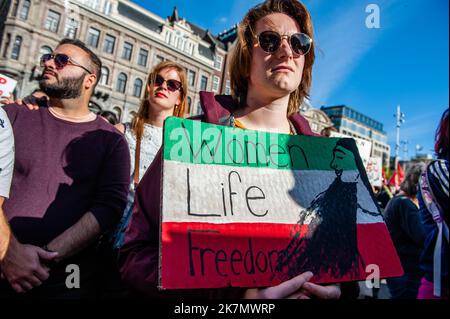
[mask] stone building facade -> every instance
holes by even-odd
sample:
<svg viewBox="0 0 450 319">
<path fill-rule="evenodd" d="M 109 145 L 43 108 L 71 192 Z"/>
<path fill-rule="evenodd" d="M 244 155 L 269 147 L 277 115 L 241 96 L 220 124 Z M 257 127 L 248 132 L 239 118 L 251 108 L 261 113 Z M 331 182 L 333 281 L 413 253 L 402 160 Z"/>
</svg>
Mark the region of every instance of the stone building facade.
<svg viewBox="0 0 450 319">
<path fill-rule="evenodd" d="M 145 89 L 148 74 L 152 67 L 163 60 L 173 60 L 185 67 L 189 82 L 188 114 L 192 115 L 200 113 L 198 92 L 204 90 L 220 93 L 226 89 L 222 80 L 225 66 L 226 52 L 225 45 L 209 32 L 179 17 L 176 7 L 171 16 L 164 18 L 158 16 L 127 0 L 4 0 L 0 8 L 0 68 L 0 72 L 17 80 L 16 96 L 26 96 L 39 86 L 37 80 L 42 71 L 39 62 L 40 55 L 51 51 L 62 38 L 77 38 L 86 43 L 102 60 L 104 66 L 98 87 L 91 101 L 91 108 L 95 110 L 110 110 L 117 114 L 121 121 L 129 121 L 138 108 Z"/>
</svg>

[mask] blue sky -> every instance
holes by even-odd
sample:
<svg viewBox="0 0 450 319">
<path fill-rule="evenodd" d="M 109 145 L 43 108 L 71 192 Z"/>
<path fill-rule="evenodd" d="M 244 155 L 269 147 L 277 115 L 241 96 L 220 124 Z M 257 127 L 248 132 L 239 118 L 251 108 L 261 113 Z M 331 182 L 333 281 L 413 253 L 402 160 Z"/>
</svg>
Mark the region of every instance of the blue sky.
<svg viewBox="0 0 450 319">
<path fill-rule="evenodd" d="M 398 104 L 407 117 L 401 129 L 401 139 L 408 141 L 408 157 L 415 155 L 415 145 L 423 145 L 423 152 L 432 153 L 435 131 L 442 112 L 449 105 L 449 0 L 349 0 L 341 1 L 319 0 L 304 0 L 304 4 L 309 8 L 313 19 L 315 32 L 315 41 L 318 48 L 313 74 L 313 84 L 311 99 L 313 106 L 345 104 L 383 123 L 393 155 L 395 142 L 395 120 L 393 115 Z M 169 16 L 176 4 L 180 16 L 216 34 L 239 22 L 248 9 L 261 1 L 249 0 L 174 0 L 154 1 L 134 0 L 132 1 L 163 17 Z M 365 22 L 367 17 L 366 8 L 370 4 L 376 4 L 380 9 L 380 29 L 367 29 Z M 403 159 L 405 155 L 402 149 L 400 154 Z"/>
</svg>

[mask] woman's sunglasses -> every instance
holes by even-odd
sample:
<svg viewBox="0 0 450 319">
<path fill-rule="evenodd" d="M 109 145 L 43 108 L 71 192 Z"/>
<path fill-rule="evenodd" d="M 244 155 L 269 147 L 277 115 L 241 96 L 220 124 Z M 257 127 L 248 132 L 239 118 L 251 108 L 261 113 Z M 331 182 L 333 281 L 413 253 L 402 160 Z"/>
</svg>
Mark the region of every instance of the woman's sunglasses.
<svg viewBox="0 0 450 319">
<path fill-rule="evenodd" d="M 305 55 L 309 52 L 312 44 L 312 40 L 307 34 L 301 33 L 295 33 L 289 36 L 287 35 L 281 35 L 277 32 L 273 31 L 265 31 L 256 36 L 260 48 L 267 53 L 273 54 L 280 48 L 281 44 L 283 38 L 286 37 L 294 54 L 298 56 Z"/>
<path fill-rule="evenodd" d="M 44 67 L 46 62 L 47 62 L 53 59 L 56 67 L 57 69 L 61 69 L 63 68 L 69 64 L 80 67 L 90 74 L 94 74 L 90 70 L 85 67 L 77 62 L 71 59 L 68 55 L 60 53 L 54 54 L 52 54 L 48 53 L 50 54 L 45 54 L 41 56 L 40 63 L 41 67 Z"/>
<path fill-rule="evenodd" d="M 155 79 L 155 86 L 159 87 L 162 86 L 164 82 L 166 82 L 167 88 L 169 91 L 174 92 L 181 89 L 182 87 L 182 83 L 179 81 L 173 79 L 165 80 L 161 75 L 157 75 Z"/>
</svg>

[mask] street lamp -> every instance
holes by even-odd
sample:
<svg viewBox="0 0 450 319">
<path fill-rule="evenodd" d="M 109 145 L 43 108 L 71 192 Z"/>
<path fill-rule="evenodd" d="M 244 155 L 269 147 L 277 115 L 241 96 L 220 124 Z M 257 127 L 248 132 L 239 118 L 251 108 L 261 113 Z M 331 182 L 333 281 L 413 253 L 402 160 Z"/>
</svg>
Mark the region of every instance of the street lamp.
<svg viewBox="0 0 450 319">
<path fill-rule="evenodd" d="M 418 153 L 423 150 L 423 148 L 420 144 L 416 144 L 416 148 L 415 146 L 416 152 L 416 158 L 418 157 Z"/>
<path fill-rule="evenodd" d="M 405 114 L 401 112 L 400 105 L 398 105 L 396 114 L 394 116 L 396 119 L 396 144 L 395 151 L 396 149 L 395 164 L 395 169 L 397 168 L 399 160 L 400 146 L 400 128 L 401 124 L 405 122 Z"/>
</svg>

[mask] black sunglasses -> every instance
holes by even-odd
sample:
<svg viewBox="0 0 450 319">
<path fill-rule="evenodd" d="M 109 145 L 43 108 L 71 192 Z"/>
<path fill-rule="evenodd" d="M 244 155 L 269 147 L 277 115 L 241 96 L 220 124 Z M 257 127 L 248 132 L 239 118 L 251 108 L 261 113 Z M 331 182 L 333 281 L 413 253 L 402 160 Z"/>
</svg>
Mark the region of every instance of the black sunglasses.
<svg viewBox="0 0 450 319">
<path fill-rule="evenodd" d="M 312 45 L 312 40 L 307 34 L 301 33 L 295 33 L 289 36 L 287 35 L 281 35 L 277 32 L 273 31 L 265 31 L 256 36 L 260 48 L 267 53 L 273 54 L 280 48 L 281 44 L 283 38 L 286 37 L 289 43 L 292 50 L 296 56 L 306 55 L 309 51 Z"/>
<path fill-rule="evenodd" d="M 50 61 L 50 60 L 54 59 L 54 62 L 57 69 L 61 69 L 68 65 L 69 64 L 80 67 L 90 74 L 94 74 L 91 71 L 82 65 L 70 58 L 68 55 L 60 53 L 54 54 L 48 53 L 50 54 L 45 54 L 41 56 L 40 63 L 41 67 L 44 67 L 46 62 Z"/>
<path fill-rule="evenodd" d="M 165 80 L 161 75 L 157 75 L 155 79 L 155 86 L 162 86 L 165 81 L 167 85 L 167 89 L 172 92 L 174 92 L 181 89 L 182 87 L 182 83 L 179 81 L 173 79 Z"/>
</svg>

